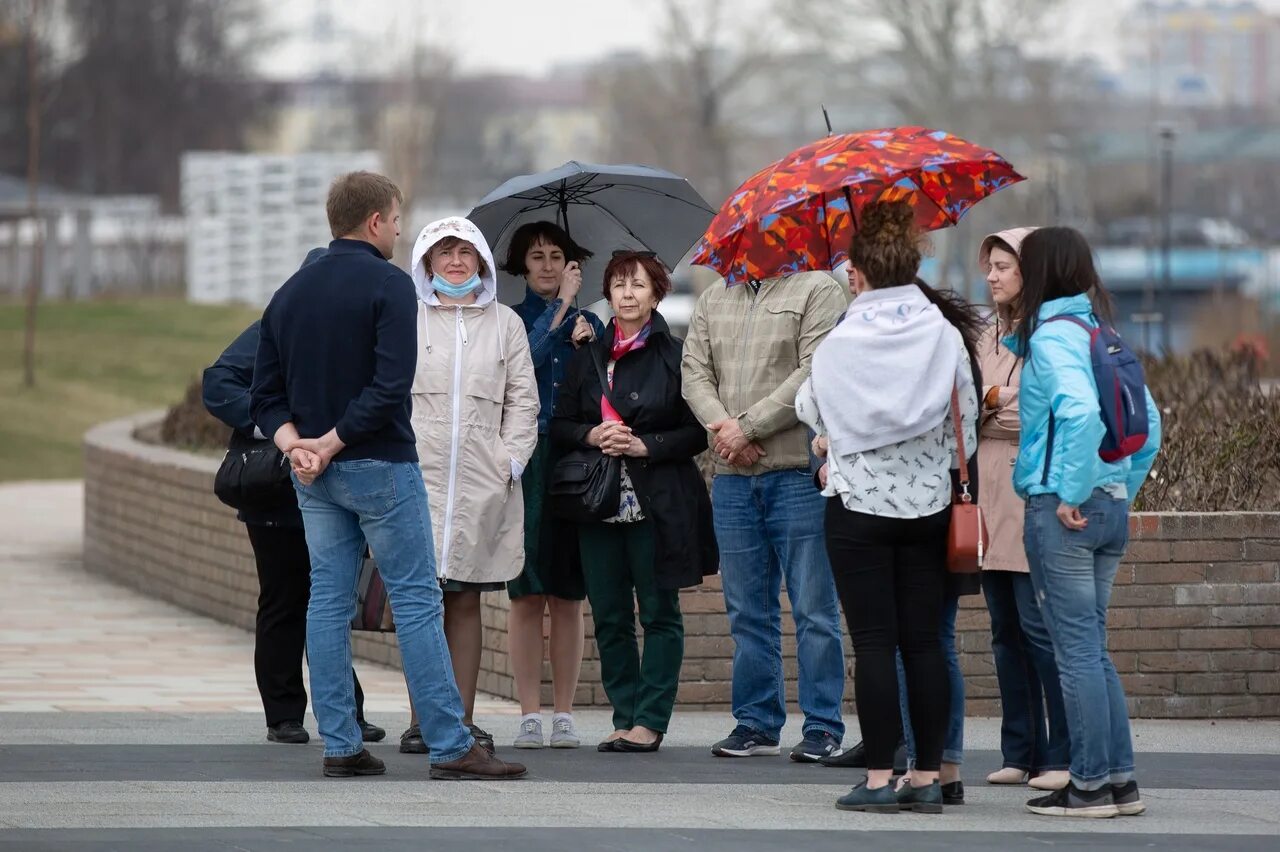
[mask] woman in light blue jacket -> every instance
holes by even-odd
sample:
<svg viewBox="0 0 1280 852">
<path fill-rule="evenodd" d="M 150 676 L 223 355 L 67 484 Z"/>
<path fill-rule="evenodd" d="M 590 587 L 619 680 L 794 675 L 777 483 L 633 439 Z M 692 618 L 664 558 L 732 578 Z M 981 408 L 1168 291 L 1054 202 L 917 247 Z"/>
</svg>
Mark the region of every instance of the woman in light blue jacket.
<svg viewBox="0 0 1280 852">
<path fill-rule="evenodd" d="M 1066 788 L 1027 803 L 1031 812 L 1047 816 L 1102 817 L 1140 814 L 1144 809 L 1134 777 L 1133 747 L 1123 688 L 1107 651 L 1105 621 L 1112 585 L 1127 544 L 1129 506 L 1149 472 L 1160 445 L 1160 417 L 1149 391 L 1144 394 L 1149 423 L 1148 439 L 1136 453 L 1111 464 L 1098 457 L 1105 430 L 1092 365 L 1089 333 L 1075 322 L 1051 320 L 1069 316 L 1092 327 L 1108 321 L 1111 303 L 1096 273 L 1090 248 L 1083 236 L 1072 228 L 1042 228 L 1029 235 L 1021 246 L 1023 324 L 1005 343 L 1025 360 L 1020 392 L 1020 447 L 1014 471 L 1015 491 L 1026 500 L 1024 536 L 1032 582 L 1053 643 L 1067 712 L 1071 749 L 1070 782 Z"/>
</svg>

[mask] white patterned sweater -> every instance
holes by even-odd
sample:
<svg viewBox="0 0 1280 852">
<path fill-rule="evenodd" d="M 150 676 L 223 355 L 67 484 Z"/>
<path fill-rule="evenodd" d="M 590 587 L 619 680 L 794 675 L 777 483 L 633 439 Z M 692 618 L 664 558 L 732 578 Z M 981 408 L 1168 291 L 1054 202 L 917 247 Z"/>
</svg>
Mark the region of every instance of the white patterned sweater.
<svg viewBox="0 0 1280 852">
<path fill-rule="evenodd" d="M 923 434 L 880 448 L 836 458 L 834 454 L 828 458 L 828 481 L 821 494 L 829 497 L 838 495 L 846 509 L 860 513 L 906 519 L 930 516 L 946 509 L 952 501 L 951 471 L 959 468 L 952 420 L 949 409 L 944 420 Z M 962 350 L 955 377 L 967 456 L 975 455 L 979 403 L 973 381 L 971 363 L 960 336 L 955 336 Z M 802 386 L 796 397 L 797 417 L 820 436 L 826 433 L 809 378 Z"/>
</svg>

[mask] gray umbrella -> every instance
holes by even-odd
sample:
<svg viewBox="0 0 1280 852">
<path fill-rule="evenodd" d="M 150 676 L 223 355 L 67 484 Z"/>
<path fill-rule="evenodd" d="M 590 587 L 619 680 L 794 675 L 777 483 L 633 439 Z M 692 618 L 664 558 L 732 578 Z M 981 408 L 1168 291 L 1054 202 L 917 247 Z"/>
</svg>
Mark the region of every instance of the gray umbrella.
<svg viewBox="0 0 1280 852">
<path fill-rule="evenodd" d="M 716 213 L 685 179 L 664 170 L 641 165 L 598 165 L 571 161 L 549 171 L 512 178 L 493 190 L 467 216 L 481 229 L 500 264 L 505 258 L 510 238 L 522 224 L 544 220 L 555 222 L 567 231 L 575 243 L 593 252 L 595 256 L 583 264 L 583 304 L 596 300 L 611 253 L 619 249 L 640 249 L 652 251 L 672 270 L 704 232 Z M 525 279 L 499 272 L 499 299 L 508 304 L 523 300 Z"/>
</svg>

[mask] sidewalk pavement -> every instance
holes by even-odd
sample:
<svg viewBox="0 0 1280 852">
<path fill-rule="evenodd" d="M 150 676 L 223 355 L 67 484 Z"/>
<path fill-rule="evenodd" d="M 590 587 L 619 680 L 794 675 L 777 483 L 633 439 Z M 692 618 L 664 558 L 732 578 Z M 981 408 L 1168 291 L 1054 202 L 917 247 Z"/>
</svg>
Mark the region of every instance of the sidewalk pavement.
<svg viewBox="0 0 1280 852">
<path fill-rule="evenodd" d="M 589 747 L 611 729 L 607 710 L 577 713 L 586 748 L 576 751 L 511 751 L 519 710 L 501 698 L 478 701 L 477 722 L 495 733 L 502 754 L 530 765 L 529 780 L 507 783 L 431 783 L 423 758 L 398 754 L 394 744 L 409 715 L 399 671 L 359 662 L 369 719 L 389 729 L 388 741 L 371 748 L 389 764 L 386 777 L 348 781 L 322 780 L 319 745 L 267 745 L 252 673 L 252 635 L 83 573 L 79 565 L 82 491 L 80 483 L 21 483 L 0 486 L 0 771 L 0 851 L 46 849 L 224 850 L 482 848 L 517 842 L 529 849 L 844 849 L 863 841 L 883 848 L 957 850 L 1062 845 L 1114 850 L 1157 845 L 1165 849 L 1274 849 L 1280 832 L 1280 722 L 1138 721 L 1134 731 L 1147 816 L 1101 821 L 1039 819 L 1022 811 L 1027 789 L 985 786 L 982 776 L 998 766 L 998 719 L 970 719 L 966 727 L 967 803 L 939 817 L 859 815 L 835 811 L 833 801 L 861 778 L 861 772 L 794 764 L 784 757 L 726 761 L 709 756 L 708 745 L 733 727 L 728 713 L 678 713 L 662 750 L 655 755 L 606 755 Z M 783 744 L 799 738 L 799 717 L 791 718 Z M 858 739 L 853 719 L 846 746 Z"/>
</svg>

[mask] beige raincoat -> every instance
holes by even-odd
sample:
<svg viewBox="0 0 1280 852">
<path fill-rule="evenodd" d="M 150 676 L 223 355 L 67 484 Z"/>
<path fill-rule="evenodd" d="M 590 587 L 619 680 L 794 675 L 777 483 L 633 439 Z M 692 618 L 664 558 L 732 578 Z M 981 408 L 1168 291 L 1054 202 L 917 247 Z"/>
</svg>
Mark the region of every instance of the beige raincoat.
<svg viewBox="0 0 1280 852">
<path fill-rule="evenodd" d="M 418 319 L 418 360 L 412 390 L 412 420 L 422 473 L 428 494 L 439 577 L 470 583 L 504 582 L 519 576 L 524 564 L 523 493 L 518 481 L 536 445 L 539 401 L 526 333 L 521 319 L 509 308 L 496 302 L 495 264 L 489 246 L 477 228 L 465 218 L 452 217 L 429 224 L 418 237 L 412 255 L 412 276 L 420 297 Z M 443 306 L 434 290 L 426 259 L 432 245 L 451 235 L 472 243 L 487 265 L 474 306 Z"/>
</svg>

